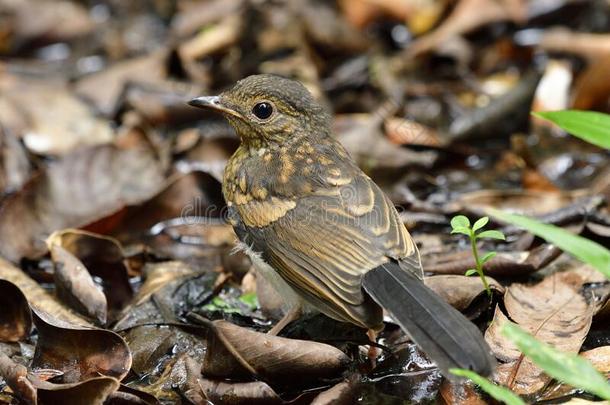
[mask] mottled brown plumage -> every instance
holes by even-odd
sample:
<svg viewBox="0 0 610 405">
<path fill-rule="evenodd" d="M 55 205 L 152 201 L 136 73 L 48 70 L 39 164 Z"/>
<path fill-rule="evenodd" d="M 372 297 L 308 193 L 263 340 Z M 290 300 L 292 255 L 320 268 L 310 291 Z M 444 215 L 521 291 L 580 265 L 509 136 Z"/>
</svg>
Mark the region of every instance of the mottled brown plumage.
<svg viewBox="0 0 610 405">
<path fill-rule="evenodd" d="M 192 105 L 216 109 L 224 114 L 241 138 L 241 145 L 229 161 L 224 174 L 223 192 L 229 208 L 229 217 L 240 240 L 248 247 L 248 251 L 265 274 L 280 277 L 274 284 L 286 284 L 306 304 L 337 320 L 354 323 L 364 328 L 378 330 L 382 327 L 382 309 L 378 302 L 383 300 L 402 326 L 409 329 L 418 343 L 436 355 L 436 360 L 444 370 L 452 366 L 467 366 L 488 373 L 491 363 L 486 346 L 476 328 L 424 286 L 418 251 L 392 203 L 373 181 L 359 169 L 339 142 L 331 136 L 329 115 L 300 83 L 271 75 L 259 75 L 246 78 L 218 97 L 204 97 L 193 100 Z M 459 344 L 459 339 L 476 340 L 473 350 L 476 361 L 452 358 L 451 347 L 437 347 L 433 335 L 436 329 L 447 336 L 442 345 L 449 346 Z M 392 297 L 379 296 L 379 291 L 385 291 L 383 280 L 400 272 L 398 284 L 406 283 L 404 291 L 392 292 Z M 428 306 L 438 313 L 422 314 Z M 454 337 L 453 328 L 461 331 Z M 405 312 L 401 307 L 410 304 Z"/>
</svg>

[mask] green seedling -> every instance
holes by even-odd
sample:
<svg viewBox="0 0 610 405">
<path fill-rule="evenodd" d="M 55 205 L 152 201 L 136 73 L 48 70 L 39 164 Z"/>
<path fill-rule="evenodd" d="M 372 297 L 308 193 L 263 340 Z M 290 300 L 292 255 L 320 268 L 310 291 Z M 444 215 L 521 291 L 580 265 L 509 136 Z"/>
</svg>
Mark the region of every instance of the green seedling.
<svg viewBox="0 0 610 405">
<path fill-rule="evenodd" d="M 485 289 L 491 299 L 492 293 L 485 276 L 483 269 L 484 264 L 496 256 L 496 252 L 488 252 L 482 257 L 480 257 L 476 243 L 480 239 L 486 238 L 493 239 L 505 240 L 505 236 L 502 232 L 495 230 L 483 230 L 489 221 L 489 217 L 486 216 L 479 219 L 471 226 L 470 220 L 462 214 L 451 218 L 452 234 L 462 234 L 468 236 L 471 246 L 473 256 L 475 260 L 475 269 L 468 269 L 465 273 L 466 277 L 477 273 L 481 279 Z"/>
</svg>

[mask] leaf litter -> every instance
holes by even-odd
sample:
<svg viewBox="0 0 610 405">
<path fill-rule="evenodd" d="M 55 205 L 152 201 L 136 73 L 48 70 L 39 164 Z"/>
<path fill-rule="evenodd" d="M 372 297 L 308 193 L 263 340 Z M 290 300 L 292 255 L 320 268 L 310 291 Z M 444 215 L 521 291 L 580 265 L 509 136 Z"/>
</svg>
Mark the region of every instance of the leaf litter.
<svg viewBox="0 0 610 405">
<path fill-rule="evenodd" d="M 221 188 L 223 166 L 239 144 L 233 130 L 219 117 L 191 109 L 184 101 L 199 95 L 216 94 L 250 73 L 275 73 L 301 80 L 334 114 L 333 131 L 360 165 L 392 198 L 420 248 L 428 285 L 480 327 L 501 363 L 494 378 L 533 402 L 549 400 L 570 403 L 591 399 L 572 387 L 548 377 L 498 331 L 505 322 L 514 322 L 537 338 L 565 352 L 578 353 L 608 377 L 610 286 L 600 273 L 572 259 L 555 246 L 527 232 L 491 221 L 487 228 L 502 230 L 507 241 L 479 240 L 480 253 L 497 252 L 484 266 L 493 295 L 486 295 L 480 279 L 463 275 L 475 265 L 467 243 L 450 235 L 450 218 L 461 213 L 474 221 L 493 208 L 529 215 L 608 246 L 610 182 L 607 150 L 588 145 L 529 115 L 530 111 L 576 108 L 608 112 L 609 13 L 603 1 L 580 2 L 509 0 L 348 1 L 326 2 L 158 1 L 148 3 L 52 1 L 0 2 L 0 403 L 164 404 L 341 403 L 489 403 L 489 398 L 469 384 L 448 382 L 391 321 L 377 340 L 381 354 L 374 369 L 366 356 L 369 340 L 362 330 L 315 315 L 292 322 L 278 338 L 264 334 L 283 313 L 282 299 L 257 276 L 244 254 L 230 254 L 236 239 L 225 219 Z"/>
</svg>

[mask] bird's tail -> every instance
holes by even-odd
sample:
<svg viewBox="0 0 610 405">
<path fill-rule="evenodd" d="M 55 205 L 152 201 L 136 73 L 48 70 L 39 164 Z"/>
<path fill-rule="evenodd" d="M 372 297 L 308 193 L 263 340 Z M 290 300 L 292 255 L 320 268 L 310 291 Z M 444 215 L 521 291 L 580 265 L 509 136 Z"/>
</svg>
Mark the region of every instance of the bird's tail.
<svg viewBox="0 0 610 405">
<path fill-rule="evenodd" d="M 381 305 L 422 350 L 437 364 L 444 375 L 450 377 L 449 368 L 462 368 L 471 370 L 486 376 L 493 372 L 496 362 L 481 333 L 475 325 L 431 290 L 414 274 L 401 268 L 397 263 L 390 262 L 369 271 L 363 277 L 363 288 L 377 303 Z"/>
</svg>

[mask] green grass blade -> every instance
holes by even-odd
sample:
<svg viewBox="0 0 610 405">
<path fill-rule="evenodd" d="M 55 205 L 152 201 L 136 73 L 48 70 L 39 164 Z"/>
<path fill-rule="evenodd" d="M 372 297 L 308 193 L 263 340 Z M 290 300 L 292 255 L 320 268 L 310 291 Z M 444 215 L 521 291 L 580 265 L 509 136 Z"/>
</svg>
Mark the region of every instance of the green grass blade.
<svg viewBox="0 0 610 405">
<path fill-rule="evenodd" d="M 561 249 L 569 253 L 580 260 L 592 266 L 610 279 L 610 250 L 595 242 L 579 236 L 558 227 L 551 225 L 542 223 L 530 218 L 493 209 L 489 209 L 489 214 L 500 220 L 520 227 L 554 244 Z"/>
<path fill-rule="evenodd" d="M 610 115 L 592 111 L 568 110 L 563 111 L 552 111 L 532 113 L 536 116 L 550 121 L 557 125 L 567 132 L 583 140 L 600 147 L 610 149 Z"/>
<path fill-rule="evenodd" d="M 495 384 L 487 379 L 472 371 L 464 369 L 453 368 L 449 370 L 454 375 L 467 378 L 471 380 L 476 384 L 484 391 L 496 400 L 501 401 L 509 405 L 525 405 L 525 402 L 517 395 L 507 388 Z"/>
<path fill-rule="evenodd" d="M 537 365 L 543 369 L 549 376 L 573 386 L 594 394 L 605 399 L 610 400 L 610 385 L 605 378 L 595 369 L 591 363 L 575 354 L 565 353 L 557 350 L 549 345 L 538 340 L 515 324 L 509 322 L 502 329 L 502 333 L 509 339 L 529 358 Z"/>
</svg>

